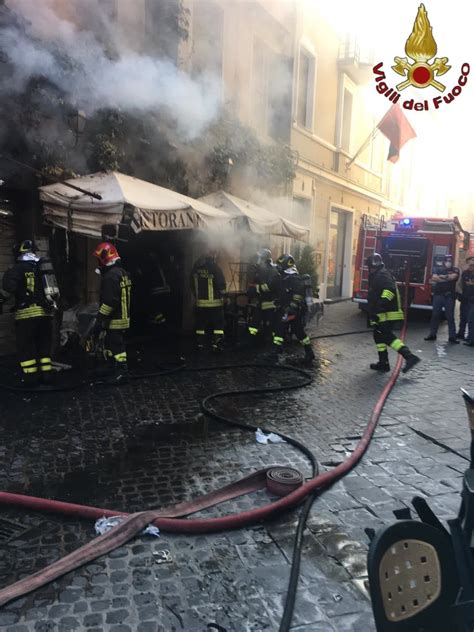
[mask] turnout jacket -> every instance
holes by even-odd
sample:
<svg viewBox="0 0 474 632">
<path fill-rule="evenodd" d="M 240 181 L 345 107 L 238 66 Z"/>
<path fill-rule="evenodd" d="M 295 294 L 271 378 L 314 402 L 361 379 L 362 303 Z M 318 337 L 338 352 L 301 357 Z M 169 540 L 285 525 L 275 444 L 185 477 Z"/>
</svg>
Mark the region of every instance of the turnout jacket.
<svg viewBox="0 0 474 632">
<path fill-rule="evenodd" d="M 377 315 L 378 322 L 394 321 L 403 320 L 404 316 L 402 309 L 399 292 L 395 280 L 390 272 L 384 266 L 369 275 L 368 306 L 369 317 Z"/>
<path fill-rule="evenodd" d="M 128 329 L 130 325 L 130 299 L 132 283 L 127 271 L 124 270 L 118 262 L 116 264 L 101 271 L 101 279 L 99 303 L 99 309 L 97 318 L 105 329 L 116 330 Z"/>
<path fill-rule="evenodd" d="M 279 295 L 279 306 L 284 310 L 292 309 L 295 312 L 301 312 L 305 310 L 306 306 L 305 299 L 304 301 L 305 289 L 304 282 L 299 274 L 290 274 L 284 273 L 281 277 Z"/>
<path fill-rule="evenodd" d="M 47 310 L 49 306 L 46 300 L 39 265 L 39 261 L 30 260 L 28 261 L 19 261 L 11 268 L 5 272 L 3 279 L 3 289 L 8 292 L 15 295 L 15 319 L 20 320 L 48 316 Z"/>
<path fill-rule="evenodd" d="M 277 298 L 280 287 L 281 278 L 275 266 L 267 261 L 265 263 L 255 266 L 253 278 L 249 285 L 248 292 L 249 298 L 258 298 L 259 307 L 263 310 L 275 309 L 275 299 Z"/>
<path fill-rule="evenodd" d="M 210 308 L 223 306 L 223 299 L 222 294 L 226 289 L 226 282 L 222 271 L 218 265 L 214 262 L 201 259 L 194 264 L 191 276 L 191 280 L 192 290 L 196 300 L 196 307 Z"/>
</svg>

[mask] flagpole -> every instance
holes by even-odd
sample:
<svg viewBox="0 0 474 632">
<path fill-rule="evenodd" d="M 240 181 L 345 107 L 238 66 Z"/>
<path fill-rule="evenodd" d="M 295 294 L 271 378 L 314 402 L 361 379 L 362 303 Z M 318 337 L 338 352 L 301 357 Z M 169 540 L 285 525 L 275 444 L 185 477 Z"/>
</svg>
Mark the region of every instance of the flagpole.
<svg viewBox="0 0 474 632">
<path fill-rule="evenodd" d="M 379 131 L 378 125 L 376 125 L 371 131 L 370 133 L 363 143 L 357 151 L 351 160 L 346 163 L 346 169 L 350 167 L 356 159 L 361 153 L 368 145 L 372 139 L 376 136 Z"/>
</svg>

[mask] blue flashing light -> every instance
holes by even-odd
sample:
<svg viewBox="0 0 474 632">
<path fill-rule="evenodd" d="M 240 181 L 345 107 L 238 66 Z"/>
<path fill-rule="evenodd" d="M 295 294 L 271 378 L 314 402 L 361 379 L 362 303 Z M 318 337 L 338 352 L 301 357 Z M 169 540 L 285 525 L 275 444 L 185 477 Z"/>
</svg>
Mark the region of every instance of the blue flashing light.
<svg viewBox="0 0 474 632">
<path fill-rule="evenodd" d="M 400 222 L 401 225 L 406 226 L 410 226 L 412 224 L 412 220 L 409 218 L 403 218 Z"/>
</svg>

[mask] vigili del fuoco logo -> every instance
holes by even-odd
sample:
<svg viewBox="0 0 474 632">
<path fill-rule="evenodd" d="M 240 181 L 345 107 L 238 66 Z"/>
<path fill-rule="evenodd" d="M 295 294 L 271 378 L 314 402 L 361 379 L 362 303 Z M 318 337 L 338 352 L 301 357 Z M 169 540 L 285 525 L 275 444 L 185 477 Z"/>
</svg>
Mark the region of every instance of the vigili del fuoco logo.
<svg viewBox="0 0 474 632">
<path fill-rule="evenodd" d="M 395 65 L 390 68 L 405 79 L 393 88 L 387 84 L 382 62 L 373 67 L 373 71 L 375 75 L 376 91 L 393 103 L 398 103 L 402 91 L 409 87 L 421 89 L 432 87 L 442 93 L 446 92 L 446 85 L 440 81 L 439 77 L 443 76 L 451 70 L 448 57 L 436 57 L 438 48 L 432 33 L 432 29 L 425 6 L 422 3 L 419 7 L 412 31 L 405 44 L 406 57 L 394 56 Z M 407 99 L 401 104 L 404 109 L 418 111 L 429 110 L 430 108 L 439 109 L 441 105 L 450 103 L 461 94 L 462 88 L 466 85 L 471 66 L 467 63 L 463 63 L 456 83 L 447 94 L 419 101 L 413 98 Z"/>
</svg>

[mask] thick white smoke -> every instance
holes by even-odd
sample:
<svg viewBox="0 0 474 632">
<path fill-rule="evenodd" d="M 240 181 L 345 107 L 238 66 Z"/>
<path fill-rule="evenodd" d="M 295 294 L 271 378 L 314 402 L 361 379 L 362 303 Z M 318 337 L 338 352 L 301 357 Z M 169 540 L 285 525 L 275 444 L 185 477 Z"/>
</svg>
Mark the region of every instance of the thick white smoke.
<svg viewBox="0 0 474 632">
<path fill-rule="evenodd" d="M 104 13 L 97 8 L 95 25 L 100 24 L 108 43 L 108 51 L 92 30 L 80 29 L 71 22 L 58 16 L 54 10 L 53 0 L 6 0 L 7 7 L 19 16 L 25 24 L 21 29 L 15 25 L 0 30 L 0 46 L 7 54 L 14 67 L 14 73 L 2 87 L 2 91 L 20 92 L 30 78 L 36 75 L 45 76 L 65 91 L 72 103 L 87 113 L 106 107 L 132 111 L 155 111 L 164 108 L 175 120 L 179 133 L 187 138 L 197 137 L 216 115 L 220 100 L 217 80 L 210 76 L 203 76 L 196 79 L 179 70 L 172 61 L 134 52 L 123 43 L 120 37 L 119 29 L 105 19 Z M 88 20 L 94 18 L 88 2 Z M 69 58 L 70 64 L 63 64 L 64 58 Z M 113 46 L 113 59 L 109 54 Z"/>
</svg>

